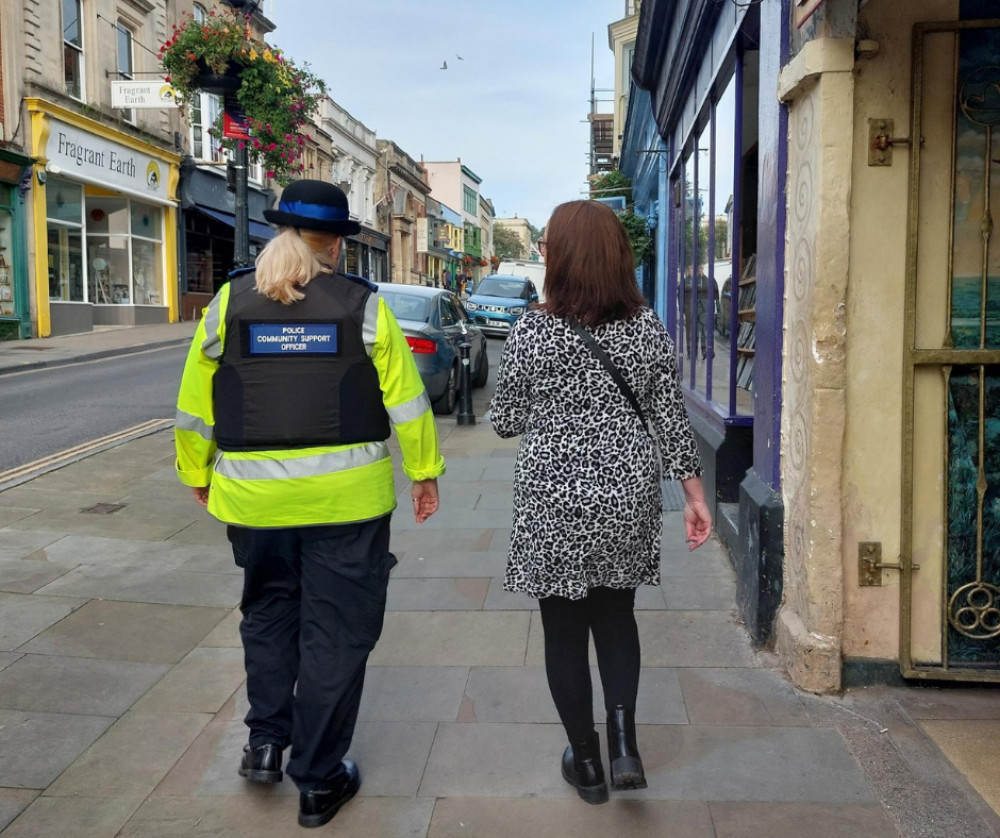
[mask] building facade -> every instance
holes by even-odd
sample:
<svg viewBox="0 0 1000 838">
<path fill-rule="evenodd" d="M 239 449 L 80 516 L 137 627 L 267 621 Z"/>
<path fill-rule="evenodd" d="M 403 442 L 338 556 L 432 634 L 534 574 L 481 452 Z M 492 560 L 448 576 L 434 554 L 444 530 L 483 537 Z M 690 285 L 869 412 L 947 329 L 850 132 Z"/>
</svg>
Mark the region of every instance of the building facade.
<svg viewBox="0 0 1000 838">
<path fill-rule="evenodd" d="M 483 220 L 480 208 L 480 187 L 483 180 L 459 159 L 455 161 L 424 162 L 432 195 L 440 201 L 458 210 L 463 220 L 462 271 L 469 274 L 477 281 L 483 275 L 489 263 L 483 266 Z"/>
<path fill-rule="evenodd" d="M 744 5 L 646 0 L 642 3 L 621 164 L 655 229 L 658 308 L 675 338 L 690 410 L 702 449 L 719 532 L 736 569 L 739 609 L 755 641 L 773 644 L 797 686 L 821 692 L 880 677 L 1000 681 L 1000 622 L 992 609 L 1000 590 L 1000 440 L 995 423 L 1000 355 L 1000 263 L 991 221 L 999 209 L 995 167 L 1000 20 L 990 0 L 939 0 L 797 3 L 781 0 Z"/>
<path fill-rule="evenodd" d="M 426 217 L 426 196 L 431 192 L 425 168 L 392 141 L 378 139 L 376 143 L 379 153 L 378 168 L 376 177 L 377 215 L 379 232 L 390 237 L 391 282 L 408 284 L 429 284 L 431 280 L 428 270 L 426 249 L 420 251 L 421 241 L 418 220 Z"/>
</svg>

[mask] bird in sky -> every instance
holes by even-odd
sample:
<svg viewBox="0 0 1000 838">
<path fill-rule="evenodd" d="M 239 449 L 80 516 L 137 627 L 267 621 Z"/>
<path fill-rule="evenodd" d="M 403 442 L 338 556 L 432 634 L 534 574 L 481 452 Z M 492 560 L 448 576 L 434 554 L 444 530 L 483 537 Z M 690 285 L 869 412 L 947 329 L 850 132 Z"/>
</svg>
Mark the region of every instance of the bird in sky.
<svg viewBox="0 0 1000 838">
<path fill-rule="evenodd" d="M 461 56 L 457 54 L 456 53 L 456 58 L 457 56 L 458 60 L 463 60 L 465 59 Z"/>
<path fill-rule="evenodd" d="M 448 68 L 447 61 L 445 60 L 442 65 L 439 69 L 445 70 Z"/>
</svg>

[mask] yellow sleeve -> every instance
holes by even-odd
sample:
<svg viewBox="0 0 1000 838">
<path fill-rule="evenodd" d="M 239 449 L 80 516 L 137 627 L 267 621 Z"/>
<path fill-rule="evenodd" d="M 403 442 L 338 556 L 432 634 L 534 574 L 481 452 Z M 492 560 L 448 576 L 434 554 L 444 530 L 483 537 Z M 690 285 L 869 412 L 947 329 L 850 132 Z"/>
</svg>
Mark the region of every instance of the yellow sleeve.
<svg viewBox="0 0 1000 838">
<path fill-rule="evenodd" d="M 225 313 L 228 303 L 230 286 L 226 284 L 205 310 L 195 333 L 185 364 L 178 396 L 174 431 L 176 455 L 176 471 L 181 482 L 190 487 L 205 487 L 211 484 L 216 446 L 214 434 L 213 377 L 219 366 L 225 340 Z"/>
<path fill-rule="evenodd" d="M 402 468 L 407 477 L 414 482 L 438 477 L 445 472 L 445 462 L 440 452 L 437 431 L 430 402 L 406 339 L 387 305 L 379 297 L 375 341 L 371 357 L 378 373 L 384 404 L 399 441 L 403 457 Z"/>
</svg>

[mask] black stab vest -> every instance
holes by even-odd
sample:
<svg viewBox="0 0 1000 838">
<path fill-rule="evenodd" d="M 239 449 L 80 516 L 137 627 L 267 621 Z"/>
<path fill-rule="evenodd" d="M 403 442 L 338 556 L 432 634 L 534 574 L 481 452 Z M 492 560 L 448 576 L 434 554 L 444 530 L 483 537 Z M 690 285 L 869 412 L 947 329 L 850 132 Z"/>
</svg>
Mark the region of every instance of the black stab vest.
<svg viewBox="0 0 1000 838">
<path fill-rule="evenodd" d="M 318 274 L 302 290 L 305 298 L 288 306 L 267 298 L 254 289 L 254 272 L 233 278 L 225 318 L 225 347 L 213 383 L 216 443 L 223 452 L 337 445 L 385 440 L 390 436 L 389 419 L 384 407 L 376 369 L 365 349 L 362 330 L 366 303 L 373 292 L 369 283 L 340 275 Z"/>
</svg>

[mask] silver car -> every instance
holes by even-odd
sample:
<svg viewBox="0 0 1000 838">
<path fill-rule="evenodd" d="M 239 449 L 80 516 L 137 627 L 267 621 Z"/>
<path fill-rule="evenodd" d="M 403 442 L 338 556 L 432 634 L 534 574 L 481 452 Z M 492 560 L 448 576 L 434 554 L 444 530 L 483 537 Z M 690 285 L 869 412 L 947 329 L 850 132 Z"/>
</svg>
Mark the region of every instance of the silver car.
<svg viewBox="0 0 1000 838">
<path fill-rule="evenodd" d="M 381 282 L 378 286 L 380 296 L 384 299 L 398 322 L 409 344 L 435 413 L 448 415 L 454 411 L 458 397 L 460 363 L 459 346 L 466 339 L 470 344 L 470 372 L 473 387 L 485 387 L 489 373 L 486 338 L 466 312 L 457 296 L 449 290 L 432 287 Z"/>
</svg>

